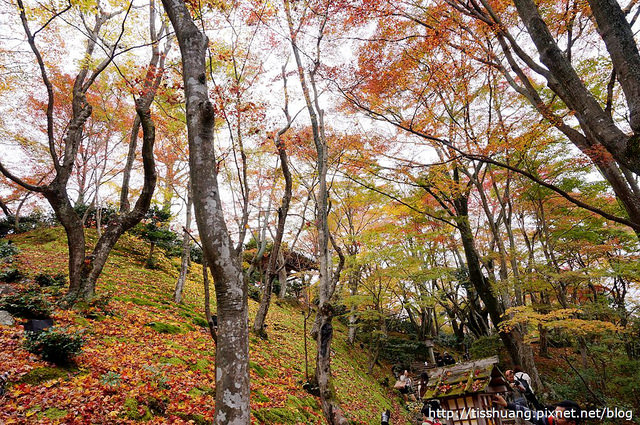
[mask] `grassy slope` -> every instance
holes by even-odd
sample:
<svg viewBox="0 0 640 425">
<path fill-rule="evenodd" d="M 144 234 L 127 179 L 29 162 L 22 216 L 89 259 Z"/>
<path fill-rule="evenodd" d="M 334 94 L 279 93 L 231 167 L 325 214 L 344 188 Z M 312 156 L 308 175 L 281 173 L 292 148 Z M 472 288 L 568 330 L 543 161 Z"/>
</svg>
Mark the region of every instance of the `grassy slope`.
<svg viewBox="0 0 640 425">
<path fill-rule="evenodd" d="M 212 420 L 215 400 L 215 346 L 202 323 L 202 282 L 199 269 L 192 269 L 182 305 L 175 305 L 171 300 L 179 265 L 177 261 L 160 259 L 160 270 L 145 270 L 143 263 L 148 248 L 144 243 L 125 235 L 112 254 L 98 285 L 98 293 L 113 292 L 112 308 L 115 314 L 102 320 L 88 320 L 72 311 L 56 311 L 57 324 L 85 330 L 87 341 L 83 353 L 77 360 L 77 368 L 70 370 L 53 369 L 46 363 L 22 349 L 22 327 L 0 328 L 0 372 L 8 371 L 11 384 L 6 396 L 0 400 L 0 423 L 137 423 L 144 420 L 150 423 L 207 423 Z M 317 399 L 300 388 L 304 376 L 304 347 L 302 314 L 298 309 L 279 302 L 273 304 L 268 319 L 269 341 L 251 337 L 251 380 L 253 423 L 324 423 Z M 401 423 L 398 400 L 377 384 L 387 372 L 379 369 L 368 375 L 365 363 L 367 353 L 346 346 L 346 329 L 336 322 L 333 366 L 338 396 L 349 418 L 356 423 L 379 423 L 380 410 L 391 408 L 395 413 L 394 423 Z M 37 274 L 66 272 L 66 245 L 63 230 L 55 228 L 40 230 L 12 238 L 21 251 L 17 259 L 18 267 L 31 278 Z M 39 373 L 52 373 L 52 379 L 32 384 L 23 381 Z M 313 365 L 315 344 L 308 338 L 310 369 Z M 175 326 L 176 334 L 159 332 L 163 324 Z M 250 316 L 254 315 L 258 305 L 250 300 Z M 160 324 L 154 330 L 148 323 Z"/>
</svg>

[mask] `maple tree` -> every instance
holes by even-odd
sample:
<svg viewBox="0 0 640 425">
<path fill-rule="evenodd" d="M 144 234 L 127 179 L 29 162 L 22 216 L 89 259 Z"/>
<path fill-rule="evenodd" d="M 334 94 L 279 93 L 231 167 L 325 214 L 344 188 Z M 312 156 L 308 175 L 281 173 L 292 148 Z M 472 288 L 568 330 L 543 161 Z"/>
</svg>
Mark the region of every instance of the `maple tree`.
<svg viewBox="0 0 640 425">
<path fill-rule="evenodd" d="M 343 423 L 369 420 L 374 406 L 354 414 L 363 404 L 355 393 L 359 378 L 344 386 L 343 377 L 356 356 L 371 373 L 380 362 L 424 361 L 430 353 L 398 351 L 409 346 L 452 350 L 457 357 L 501 355 L 503 362 L 524 366 L 541 396 L 561 395 L 604 405 L 619 397 L 632 406 L 634 396 L 612 388 L 612 371 L 633 369 L 638 363 L 638 200 L 636 76 L 637 48 L 628 30 L 635 24 L 639 6 L 572 1 L 469 2 L 454 0 L 402 3 L 387 1 L 243 1 L 225 2 L 164 0 L 168 22 L 153 1 L 143 7 L 88 1 L 57 10 L 41 3 L 12 11 L 35 57 L 21 72 L 40 73 L 48 93 L 19 79 L 0 76 L 0 97 L 7 98 L 8 82 L 21 85 L 16 95 L 28 107 L 19 109 L 16 100 L 0 105 L 17 124 L 0 115 L 2 129 L 22 163 L 3 157 L 2 172 L 11 178 L 0 204 L 6 216 L 32 208 L 24 188 L 46 195 L 69 236 L 70 299 L 91 298 L 110 247 L 150 202 L 157 178 L 156 203 L 177 221 L 185 219 L 179 275 L 153 246 L 134 245 L 138 251 L 155 254 L 158 269 L 134 272 L 140 282 L 169 270 L 161 290 L 139 289 L 114 303 L 127 321 L 134 317 L 129 304 L 151 307 L 141 317 L 165 316 L 158 304 L 169 306 L 171 324 L 189 317 L 203 327 L 204 338 L 180 337 L 164 345 L 156 334 L 140 359 L 127 359 L 121 370 L 129 401 L 109 392 L 103 408 L 75 394 L 68 399 L 88 401 L 84 419 L 98 421 L 124 414 L 134 421 L 156 416 L 158 421 L 198 421 L 192 413 L 214 423 L 291 422 Z M 162 368 L 144 369 L 145 362 L 167 349 L 213 353 L 209 333 L 215 343 L 216 370 L 182 379 Z M 91 343 L 89 387 L 114 366 L 98 356 L 100 335 L 116 336 L 115 319 L 98 326 Z M 60 56 L 77 48 L 72 24 L 88 30 L 84 58 L 61 65 Z M 185 394 L 176 383 L 199 386 L 215 380 L 215 410 L 210 392 Z M 190 263 L 191 240 L 203 248 L 202 277 Z M 12 396 L 9 415 L 23 415 L 18 403 L 33 389 L 23 385 Z M 132 287 L 126 275 L 104 275 L 99 285 Z M 304 392 L 297 380 L 320 397 L 299 405 L 286 397 Z M 192 315 L 195 289 L 204 301 L 204 319 Z M 283 334 L 293 329 L 305 338 L 294 348 Z M 129 377 L 138 368 L 151 384 L 146 387 Z M 308 346 L 315 346 L 315 373 L 309 374 Z M 253 331 L 268 338 L 249 338 L 249 320 L 257 309 Z M 296 297 L 271 303 L 276 278 L 280 285 L 280 298 Z M 41 258 L 24 264 L 58 270 Z M 136 340 L 148 335 L 126 326 L 126 334 Z M 81 322 L 72 312 L 62 312 L 60 321 Z M 620 388 L 632 388 L 632 379 L 614 378 Z M 145 184 L 134 208 L 130 204 L 140 182 Z M 70 385 L 62 384 L 59 400 L 74 392 Z M 166 384 L 177 394 L 175 403 L 168 401 Z M 198 230 L 191 233 L 192 203 Z M 215 301 L 210 298 L 210 272 L 215 286 Z M 94 253 L 86 254 L 86 246 L 96 239 Z M 133 94 L 139 115 L 131 114 Z M 143 156 L 136 155 L 142 133 Z M 1 58 L 0 73 L 10 68 Z M 176 39 L 181 53 L 170 51 Z M 300 355 L 280 355 L 282 348 Z"/>
<path fill-rule="evenodd" d="M 324 415 L 329 424 L 346 424 L 347 420 L 337 402 L 331 387 L 331 346 L 333 335 L 333 327 L 332 323 L 334 312 L 333 298 L 345 260 L 343 253 L 331 235 L 328 223 L 329 195 L 327 178 L 329 147 L 324 118 L 324 112 L 320 106 L 316 76 L 321 63 L 321 43 L 333 4 L 329 2 L 318 5 L 298 5 L 302 9 L 296 11 L 301 16 L 293 15 L 291 2 L 284 0 L 283 4 L 289 35 L 306 109 L 311 123 L 312 138 L 315 149 L 316 170 L 318 181 L 315 197 L 317 238 L 317 253 L 319 274 L 318 297 L 318 307 L 313 331 L 317 344 L 315 379 L 318 385 Z M 308 25 L 307 20 L 315 24 L 317 32 L 316 47 L 309 68 L 305 68 L 301 55 L 301 29 Z M 339 257 L 338 265 L 334 270 L 329 245 L 334 248 Z M 307 12 L 311 18 L 305 17 Z"/>
<path fill-rule="evenodd" d="M 68 235 L 70 285 L 67 298 L 69 303 L 91 299 L 94 293 L 96 281 L 101 272 L 110 251 L 121 235 L 141 220 L 149 205 L 156 180 L 153 155 L 154 128 L 149 109 L 150 102 L 136 99 L 136 108 L 143 130 L 143 160 L 145 173 L 144 187 L 134 209 L 112 218 L 90 255 L 86 255 L 86 241 L 81 217 L 73 209 L 67 186 L 72 174 L 83 139 L 85 125 L 93 112 L 89 94 L 96 81 L 112 62 L 124 32 L 124 25 L 131 9 L 131 4 L 123 10 L 107 12 L 97 4 L 91 27 L 87 21 L 91 14 L 80 7 L 77 11 L 86 24 L 86 28 L 90 35 L 86 44 L 85 61 L 80 64 L 78 72 L 74 79 L 71 100 L 71 114 L 64 132 L 61 145 L 57 144 L 55 130 L 55 90 L 50 78 L 51 74 L 36 43 L 36 35 L 55 19 L 73 9 L 70 3 L 66 8 L 49 12 L 48 20 L 43 27 L 34 32 L 30 27 L 25 6 L 21 0 L 17 4 L 17 10 L 30 47 L 36 59 L 41 77 L 47 90 L 46 127 L 48 150 L 55 173 L 53 179 L 42 185 L 30 184 L 12 173 L 0 163 L 0 170 L 4 175 L 25 188 L 41 194 L 47 199 Z M 121 29 L 111 43 L 102 32 L 109 21 L 123 14 Z M 107 44 L 106 54 L 95 67 L 90 63 L 97 50 L 103 47 L 100 43 Z"/>
<path fill-rule="evenodd" d="M 269 137 L 273 142 L 278 152 L 283 177 L 285 181 L 284 192 L 282 196 L 281 204 L 277 211 L 278 218 L 275 235 L 269 258 L 269 262 L 265 273 L 266 277 L 266 281 L 264 285 L 259 309 L 254 322 L 253 331 L 257 333 L 264 333 L 264 325 L 269 307 L 273 282 L 277 276 L 281 276 L 280 285 L 286 285 L 286 274 L 278 273 L 278 267 L 285 269 L 282 252 L 282 242 L 284 235 L 286 222 L 292 195 L 292 175 L 289 166 L 289 161 L 287 153 L 287 148 L 283 137 L 291 126 L 293 120 L 289 112 L 287 82 L 285 70 L 286 69 L 283 65 L 282 73 L 284 88 L 285 105 L 283 110 L 287 121 L 285 125 L 274 134 Z"/>
</svg>

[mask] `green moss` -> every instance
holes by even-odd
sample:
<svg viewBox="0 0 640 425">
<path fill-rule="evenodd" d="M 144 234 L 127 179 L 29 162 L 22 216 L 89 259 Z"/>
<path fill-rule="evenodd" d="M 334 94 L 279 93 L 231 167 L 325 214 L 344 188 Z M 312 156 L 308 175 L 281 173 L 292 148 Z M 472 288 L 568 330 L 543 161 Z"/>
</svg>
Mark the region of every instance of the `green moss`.
<svg viewBox="0 0 640 425">
<path fill-rule="evenodd" d="M 192 318 L 192 323 L 197 326 L 207 328 L 208 326 L 208 322 L 204 318 L 196 316 Z"/>
<path fill-rule="evenodd" d="M 183 332 L 183 330 L 180 326 L 169 324 L 158 322 L 151 322 L 145 325 L 151 328 L 160 333 L 173 334 L 178 334 Z"/>
<path fill-rule="evenodd" d="M 177 413 L 174 413 L 174 415 L 188 422 L 192 421 L 194 424 L 199 425 L 210 425 L 213 423 L 202 416 L 202 415 L 198 414 L 188 414 L 180 412 Z"/>
<path fill-rule="evenodd" d="M 200 396 L 207 395 L 213 397 L 211 398 L 215 398 L 216 393 L 215 388 L 201 386 L 199 387 L 195 387 L 191 389 L 188 393 L 189 395 L 194 396 Z"/>
<path fill-rule="evenodd" d="M 24 383 L 32 385 L 36 385 L 47 381 L 65 377 L 69 376 L 68 375 L 69 371 L 68 369 L 53 367 L 40 367 L 30 371 L 19 380 L 19 383 Z"/>
<path fill-rule="evenodd" d="M 187 394 L 193 397 L 200 396 L 204 395 L 206 393 L 199 388 L 191 388 L 193 389 L 189 390 Z"/>
<path fill-rule="evenodd" d="M 29 233 L 28 235 L 24 236 L 24 240 L 33 243 L 37 245 L 44 244 L 58 240 L 62 236 L 61 233 L 62 228 L 47 228 L 43 229 L 40 229 L 36 232 Z"/>
<path fill-rule="evenodd" d="M 288 395 L 286 403 L 287 406 L 298 408 L 308 407 L 314 410 L 320 409 L 320 405 L 316 399 L 312 397 L 306 397 L 302 399 L 292 395 Z"/>
<path fill-rule="evenodd" d="M 270 401 L 270 398 L 265 395 L 260 391 L 259 390 L 255 390 L 253 399 L 258 402 L 265 403 Z"/>
<path fill-rule="evenodd" d="M 160 358 L 159 362 L 163 364 L 168 364 L 176 366 L 179 365 L 185 365 L 186 363 L 185 361 L 180 358 L 176 357 L 164 357 Z"/>
<path fill-rule="evenodd" d="M 86 328 L 87 328 L 91 327 L 91 323 L 85 318 L 81 316 L 77 316 L 75 319 L 76 324 L 77 324 Z M 99 316 L 100 318 L 99 320 L 103 320 L 104 318 L 104 316 Z M 97 318 L 95 319 L 98 320 Z"/>
<path fill-rule="evenodd" d="M 190 366 L 191 369 L 195 371 L 206 372 L 209 368 L 211 364 L 212 363 L 208 360 L 204 359 L 198 359 L 195 363 Z"/>
<path fill-rule="evenodd" d="M 123 301 L 130 301 L 134 304 L 141 306 L 157 306 L 157 303 L 153 302 L 153 301 L 137 298 L 129 298 L 127 299 L 123 299 Z"/>
<path fill-rule="evenodd" d="M 126 418 L 138 421 L 147 421 L 153 418 L 149 408 L 146 406 L 140 406 L 135 398 L 127 398 L 124 403 L 123 408 L 123 413 Z"/>
<path fill-rule="evenodd" d="M 64 410 L 54 407 L 44 410 L 43 415 L 46 417 L 50 419 L 61 419 L 67 416 L 68 412 Z"/>
<path fill-rule="evenodd" d="M 254 370 L 259 377 L 272 376 L 272 374 L 270 371 L 259 364 L 255 362 L 250 362 L 249 367 Z"/>
<path fill-rule="evenodd" d="M 253 413 L 254 417 L 261 423 L 270 424 L 289 424 L 308 423 L 309 416 L 308 412 L 300 411 L 284 407 L 286 408 L 268 408 L 255 410 Z"/>
</svg>

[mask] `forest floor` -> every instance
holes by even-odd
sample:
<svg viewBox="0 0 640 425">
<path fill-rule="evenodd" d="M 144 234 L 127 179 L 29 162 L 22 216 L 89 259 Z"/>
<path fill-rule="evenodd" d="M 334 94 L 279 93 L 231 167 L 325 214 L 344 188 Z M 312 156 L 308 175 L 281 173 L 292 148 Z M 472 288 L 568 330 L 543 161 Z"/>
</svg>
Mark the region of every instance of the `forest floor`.
<svg viewBox="0 0 640 425">
<path fill-rule="evenodd" d="M 97 288 L 98 294 L 111 293 L 110 315 L 88 318 L 74 310 L 56 310 L 53 317 L 57 326 L 82 331 L 86 340 L 83 350 L 72 367 L 59 368 L 24 350 L 23 326 L 0 327 L 0 373 L 8 373 L 7 393 L 0 397 L 0 424 L 120 424 L 146 422 L 151 424 L 212 423 L 215 400 L 215 345 L 208 331 L 203 311 L 203 286 L 199 265 L 194 265 L 185 289 L 183 304 L 172 303 L 172 296 L 179 269 L 179 259 L 168 259 L 157 252 L 158 270 L 148 270 L 144 265 L 149 245 L 125 234 L 110 257 Z M 268 315 L 268 340 L 250 336 L 252 423 L 279 424 L 324 424 L 318 398 L 301 389 L 306 377 L 302 310 L 293 304 L 275 300 Z M 369 374 L 366 364 L 367 352 L 346 344 L 346 328 L 336 320 L 332 362 L 337 396 L 348 418 L 355 424 L 378 424 L 381 410 L 391 409 L 394 424 L 405 423 L 409 418 L 396 393 L 380 384 L 387 377 L 392 381 L 389 367 L 377 367 Z M 31 282 L 36 275 L 66 273 L 67 252 L 64 234 L 61 228 L 50 228 L 10 237 L 20 251 L 13 263 Z M 307 337 L 309 370 L 313 371 L 315 342 Z M 250 301 L 250 320 L 257 309 L 257 303 Z"/>
</svg>

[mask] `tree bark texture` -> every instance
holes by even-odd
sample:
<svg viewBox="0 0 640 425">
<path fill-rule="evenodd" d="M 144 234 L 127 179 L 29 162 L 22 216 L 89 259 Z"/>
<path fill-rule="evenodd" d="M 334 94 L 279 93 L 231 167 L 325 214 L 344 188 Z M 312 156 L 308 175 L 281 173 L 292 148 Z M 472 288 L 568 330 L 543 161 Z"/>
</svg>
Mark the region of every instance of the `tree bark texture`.
<svg viewBox="0 0 640 425">
<path fill-rule="evenodd" d="M 208 41 L 195 24 L 184 2 L 180 0 L 163 0 L 163 4 L 177 37 L 181 52 L 186 102 L 186 109 L 189 149 L 189 160 L 195 216 L 203 247 L 203 253 L 211 270 L 216 291 L 218 320 L 218 340 L 216 346 L 216 402 L 214 423 L 221 425 L 248 425 L 250 421 L 249 390 L 249 359 L 247 286 L 244 280 L 239 256 L 233 248 L 224 218 L 217 182 L 217 166 L 213 142 L 214 119 L 213 106 L 208 97 L 205 63 Z"/>
<path fill-rule="evenodd" d="M 192 215 L 192 205 L 191 184 L 189 181 L 187 191 L 187 204 L 186 202 L 187 209 L 185 225 L 183 233 L 182 253 L 180 273 L 176 285 L 174 292 L 174 302 L 179 303 L 182 301 L 182 294 L 190 263 L 190 230 Z"/>
</svg>

